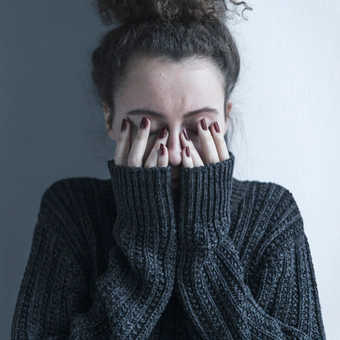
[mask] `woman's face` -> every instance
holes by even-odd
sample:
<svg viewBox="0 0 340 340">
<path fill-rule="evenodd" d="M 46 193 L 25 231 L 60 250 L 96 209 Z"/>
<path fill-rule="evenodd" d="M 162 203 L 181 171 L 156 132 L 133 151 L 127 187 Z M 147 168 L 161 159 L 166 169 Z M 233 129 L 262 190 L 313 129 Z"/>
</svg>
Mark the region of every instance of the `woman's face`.
<svg viewBox="0 0 340 340">
<path fill-rule="evenodd" d="M 222 133 L 226 134 L 228 122 L 225 117 L 225 110 L 229 114 L 231 103 L 225 108 L 224 87 L 222 77 L 217 68 L 208 59 L 191 59 L 178 63 L 167 61 L 157 58 L 146 58 L 133 61 L 129 68 L 124 86 L 114 98 L 115 106 L 115 114 L 111 129 L 108 133 L 113 140 L 117 140 L 119 136 L 123 117 L 131 123 L 132 130 L 131 141 L 133 141 L 141 121 L 145 115 L 151 122 L 150 134 L 144 157 L 144 162 L 148 156 L 161 128 L 165 126 L 169 133 L 167 146 L 169 155 L 169 165 L 179 168 L 181 164 L 181 152 L 182 148 L 179 136 L 185 127 L 204 163 L 204 158 L 197 133 L 197 124 L 202 118 L 206 118 L 208 128 L 214 121 L 218 121 Z M 109 111 L 104 107 L 107 129 L 109 120 Z"/>
</svg>

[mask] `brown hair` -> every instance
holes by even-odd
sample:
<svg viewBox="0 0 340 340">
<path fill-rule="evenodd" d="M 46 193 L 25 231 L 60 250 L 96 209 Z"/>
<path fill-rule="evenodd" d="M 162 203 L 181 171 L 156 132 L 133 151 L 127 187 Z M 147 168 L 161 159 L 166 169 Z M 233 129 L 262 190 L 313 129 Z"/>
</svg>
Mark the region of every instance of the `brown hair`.
<svg viewBox="0 0 340 340">
<path fill-rule="evenodd" d="M 111 0 L 97 0 L 96 6 L 104 24 L 114 24 L 114 28 L 105 34 L 101 40 L 99 47 L 93 52 L 92 59 L 93 70 L 92 75 L 100 100 L 111 109 L 111 124 L 114 113 L 114 95 L 123 83 L 128 65 L 132 58 L 145 56 L 166 58 L 176 63 L 192 57 L 209 59 L 217 66 L 223 76 L 225 88 L 225 100 L 227 101 L 238 79 L 240 68 L 240 59 L 237 47 L 225 21 L 231 6 L 243 5 L 244 9 L 252 9 L 244 2 L 229 1 L 229 5 L 223 0 Z"/>
</svg>

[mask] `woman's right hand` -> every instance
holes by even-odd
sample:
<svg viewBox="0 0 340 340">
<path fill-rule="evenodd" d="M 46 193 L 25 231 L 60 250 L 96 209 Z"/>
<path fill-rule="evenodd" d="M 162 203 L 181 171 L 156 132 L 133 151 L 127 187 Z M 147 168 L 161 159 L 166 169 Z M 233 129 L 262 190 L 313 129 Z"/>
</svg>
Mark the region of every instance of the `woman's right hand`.
<svg viewBox="0 0 340 340">
<path fill-rule="evenodd" d="M 169 157 L 166 145 L 168 138 L 168 131 L 164 128 L 161 129 L 151 151 L 143 165 L 144 156 L 149 136 L 151 123 L 149 119 L 143 117 L 135 138 L 130 148 L 131 130 L 131 125 L 128 120 L 124 118 L 122 122 L 120 135 L 117 142 L 114 156 L 115 164 L 128 167 L 166 167 L 169 163 Z"/>
</svg>

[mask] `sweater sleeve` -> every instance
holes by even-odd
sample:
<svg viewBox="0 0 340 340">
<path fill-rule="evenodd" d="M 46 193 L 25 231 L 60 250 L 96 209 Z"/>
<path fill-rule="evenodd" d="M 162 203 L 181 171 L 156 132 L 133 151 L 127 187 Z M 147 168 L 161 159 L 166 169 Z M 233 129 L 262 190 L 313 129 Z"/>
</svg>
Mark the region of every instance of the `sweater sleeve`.
<svg viewBox="0 0 340 340">
<path fill-rule="evenodd" d="M 303 231 L 302 219 L 294 199 L 288 190 L 277 186 L 278 202 L 270 202 L 271 209 L 265 220 L 261 219 L 254 221 L 251 216 L 243 219 L 244 223 L 262 223 L 268 225 L 267 232 L 263 236 L 257 252 L 256 267 L 252 268 L 253 276 L 247 274 L 241 260 L 239 250 L 235 246 L 229 232 L 231 223 L 230 212 L 230 203 L 234 158 L 233 153 L 227 161 L 198 168 L 182 169 L 182 187 L 187 188 L 182 191 L 178 237 L 178 259 L 176 289 L 184 307 L 204 339 L 325 339 L 313 267 L 307 240 Z M 251 235 L 244 235 L 250 245 L 255 242 Z M 252 198 L 255 205 L 259 203 Z"/>
<path fill-rule="evenodd" d="M 20 290 L 12 326 L 12 339 L 143 339 L 148 338 L 170 298 L 173 287 L 175 268 L 175 230 L 173 206 L 171 198 L 171 174 L 169 168 L 147 169 L 132 169 L 115 166 L 112 160 L 109 166 L 116 202 L 117 216 L 113 224 L 112 230 L 116 244 L 109 251 L 109 259 L 107 269 L 88 288 L 91 274 L 84 266 L 84 260 L 87 249 L 79 248 L 73 232 L 71 243 L 69 230 L 74 228 L 73 223 L 78 223 L 74 216 L 80 216 L 68 206 L 59 207 L 53 206 L 51 196 L 55 196 L 54 188 L 50 188 L 43 197 L 38 220 L 35 230 L 30 256 Z"/>
<path fill-rule="evenodd" d="M 112 160 L 109 165 L 117 208 L 117 218 L 113 230 L 113 234 L 119 248 L 113 250 L 110 269 L 100 284 L 102 295 L 106 302 L 106 306 L 110 313 L 111 325 L 115 333 L 115 338 L 143 339 L 148 338 L 170 299 L 173 288 L 175 273 L 176 245 L 176 232 L 175 217 L 171 192 L 171 168 L 131 168 L 115 166 Z M 114 300 L 110 301 L 113 296 Z"/>
</svg>

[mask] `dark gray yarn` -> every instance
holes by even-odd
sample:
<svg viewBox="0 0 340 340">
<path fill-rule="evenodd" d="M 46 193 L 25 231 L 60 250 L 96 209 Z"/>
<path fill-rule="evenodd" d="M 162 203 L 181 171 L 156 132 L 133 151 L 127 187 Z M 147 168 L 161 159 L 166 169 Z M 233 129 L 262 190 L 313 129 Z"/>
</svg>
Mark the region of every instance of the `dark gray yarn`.
<svg viewBox="0 0 340 340">
<path fill-rule="evenodd" d="M 173 203 L 171 192 L 171 168 L 127 168 L 116 166 L 112 160 L 108 162 L 111 180 L 101 180 L 94 178 L 69 178 L 54 183 L 43 195 L 30 254 L 18 298 L 12 326 L 12 339 L 250 339 L 325 339 L 324 331 L 312 261 L 299 210 L 291 193 L 280 185 L 255 181 L 240 181 L 232 177 L 235 159 L 231 151 L 231 158 L 227 161 L 198 168 L 182 169 L 179 202 Z M 178 203 L 179 213 L 174 213 Z"/>
</svg>

